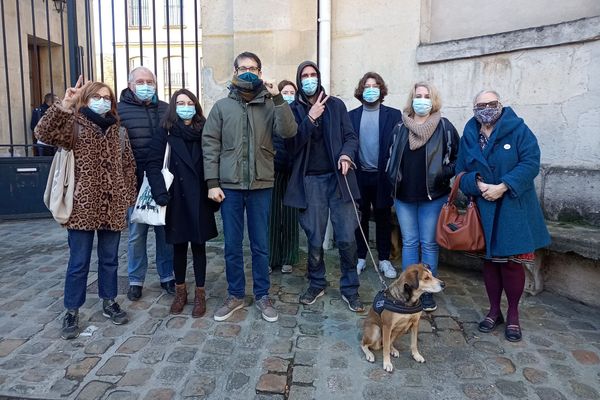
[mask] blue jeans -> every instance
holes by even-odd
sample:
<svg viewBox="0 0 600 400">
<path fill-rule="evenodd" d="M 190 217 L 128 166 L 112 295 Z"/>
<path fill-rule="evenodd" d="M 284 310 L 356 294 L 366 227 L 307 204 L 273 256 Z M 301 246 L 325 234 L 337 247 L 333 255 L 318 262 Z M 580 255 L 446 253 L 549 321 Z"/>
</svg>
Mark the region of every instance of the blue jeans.
<svg viewBox="0 0 600 400">
<path fill-rule="evenodd" d="M 394 204 L 402 236 L 402 269 L 405 270 L 408 266 L 421 262 L 429 266 L 434 276 L 437 276 L 439 248 L 435 238 L 436 226 L 441 209 L 447 198 L 446 195 L 430 201 L 405 202 L 395 199 Z"/>
<path fill-rule="evenodd" d="M 147 243 L 147 236 L 150 225 L 133 223 L 128 222 L 129 237 L 128 238 L 128 269 L 129 285 L 143 286 L 148 268 Z M 166 243 L 165 231 L 164 226 L 153 226 L 156 239 L 156 264 L 159 277 L 161 283 L 170 281 L 174 279 L 173 266 L 173 246 Z M 129 222 L 134 207 L 128 208 L 128 220 Z"/>
<path fill-rule="evenodd" d="M 328 218 L 331 218 L 336 244 L 339 250 L 341 274 L 340 281 L 340 293 L 345 296 L 353 296 L 358 294 L 359 282 L 356 268 L 357 258 L 357 250 L 355 238 L 355 233 L 358 223 L 352 202 L 343 200 L 341 195 L 336 176 L 333 172 L 320 175 L 309 175 L 304 177 L 304 187 L 308 207 L 300 212 L 299 221 L 307 236 L 308 244 L 308 273 L 309 285 L 314 288 L 323 289 L 327 286 L 325 275 L 325 268 L 322 245 L 324 240 Z"/>
<path fill-rule="evenodd" d="M 98 279 L 99 297 L 103 299 L 114 299 L 117 295 L 118 250 L 121 232 L 115 231 L 102 230 L 94 231 L 72 230 L 68 229 L 68 242 L 70 250 L 70 256 L 67 269 L 64 291 L 64 305 L 66 309 L 78 309 L 84 304 L 86 297 L 87 279 L 90 267 L 90 262 L 95 232 L 98 236 L 97 250 L 98 258 Z"/>
<path fill-rule="evenodd" d="M 223 189 L 225 199 L 221 205 L 221 212 L 223 223 L 225 264 L 229 295 L 239 298 L 245 297 L 245 281 L 243 251 L 244 221 L 244 210 L 246 215 L 252 259 L 253 292 L 256 300 L 268 294 L 270 287 L 270 280 L 268 267 L 269 251 L 268 234 L 270 207 L 272 188 L 255 190 L 243 190 Z"/>
</svg>

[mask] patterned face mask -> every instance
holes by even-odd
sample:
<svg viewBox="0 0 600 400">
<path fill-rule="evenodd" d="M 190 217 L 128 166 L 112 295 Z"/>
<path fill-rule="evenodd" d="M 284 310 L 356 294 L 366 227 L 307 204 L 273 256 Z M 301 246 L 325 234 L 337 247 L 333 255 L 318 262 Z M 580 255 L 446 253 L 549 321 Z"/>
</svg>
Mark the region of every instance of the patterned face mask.
<svg viewBox="0 0 600 400">
<path fill-rule="evenodd" d="M 492 108 L 485 107 L 475 107 L 473 110 L 475 119 L 482 125 L 492 125 L 498 120 L 501 115 L 502 111 L 502 105 L 498 102 L 497 106 Z"/>
</svg>

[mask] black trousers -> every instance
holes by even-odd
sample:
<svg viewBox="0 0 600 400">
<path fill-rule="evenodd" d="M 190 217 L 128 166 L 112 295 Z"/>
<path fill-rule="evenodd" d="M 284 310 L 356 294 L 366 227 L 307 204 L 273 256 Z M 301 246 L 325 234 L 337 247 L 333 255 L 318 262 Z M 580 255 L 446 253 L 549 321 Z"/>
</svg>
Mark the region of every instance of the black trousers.
<svg viewBox="0 0 600 400">
<path fill-rule="evenodd" d="M 191 243 L 193 261 L 193 265 L 196 287 L 204 287 L 206 274 L 206 248 L 204 243 L 200 244 L 196 243 Z M 173 265 L 176 285 L 185 283 L 186 275 L 188 242 L 173 244 L 174 254 Z"/>
<path fill-rule="evenodd" d="M 372 172 L 358 171 L 357 176 L 357 180 L 361 196 L 359 207 L 361 214 L 361 220 L 360 224 L 365 234 L 368 243 L 369 240 L 369 221 L 371 217 L 371 208 L 373 208 L 373 212 L 376 225 L 376 245 L 379 261 L 385 260 L 389 260 L 391 247 L 391 207 L 377 208 L 376 206 L 377 202 L 378 172 Z M 365 259 L 367 254 L 367 247 L 361 234 L 360 229 L 356 229 L 356 237 L 358 258 Z"/>
</svg>

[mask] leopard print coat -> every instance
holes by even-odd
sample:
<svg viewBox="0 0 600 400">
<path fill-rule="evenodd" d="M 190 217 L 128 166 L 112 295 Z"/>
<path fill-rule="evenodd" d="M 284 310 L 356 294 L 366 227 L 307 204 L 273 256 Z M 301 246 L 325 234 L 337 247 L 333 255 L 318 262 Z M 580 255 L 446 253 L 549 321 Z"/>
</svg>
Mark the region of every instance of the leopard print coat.
<svg viewBox="0 0 600 400">
<path fill-rule="evenodd" d="M 126 226 L 126 210 L 136 202 L 136 184 L 135 163 L 128 137 L 125 135 L 124 147 L 122 151 L 118 124 L 113 125 L 103 134 L 100 128 L 81 114 L 64 108 L 58 103 L 50 107 L 35 129 L 35 136 L 45 143 L 71 150 L 73 137 L 73 123 L 75 122 L 80 126 L 74 146 L 75 170 L 75 187 L 72 213 L 64 228 L 78 230 L 99 230 L 122 231 Z"/>
</svg>

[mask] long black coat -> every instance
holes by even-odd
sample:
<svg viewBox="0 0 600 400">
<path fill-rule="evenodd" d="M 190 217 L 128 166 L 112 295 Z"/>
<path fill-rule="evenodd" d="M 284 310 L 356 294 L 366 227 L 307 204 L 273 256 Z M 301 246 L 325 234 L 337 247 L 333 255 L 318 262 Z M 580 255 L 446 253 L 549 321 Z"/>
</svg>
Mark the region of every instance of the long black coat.
<svg viewBox="0 0 600 400">
<path fill-rule="evenodd" d="M 376 208 L 392 207 L 393 201 L 391 194 L 392 188 L 385 174 L 386 163 L 388 158 L 389 149 L 392 143 L 394 127 L 403 119 L 400 110 L 382 105 L 380 105 L 379 114 L 379 145 L 378 168 L 378 180 L 376 202 Z M 363 105 L 350 111 L 349 116 L 355 131 L 360 140 L 360 126 L 363 110 Z M 357 151 L 357 157 L 356 164 L 359 171 L 361 163 Z"/>
<path fill-rule="evenodd" d="M 184 140 L 180 137 L 173 134 L 168 134 L 166 130 L 159 128 L 151 143 L 146 166 L 146 172 L 152 191 L 154 199 L 164 198 L 168 194 L 169 198 L 166 217 L 166 242 L 172 244 L 188 242 L 204 243 L 218 235 L 214 214 L 219 209 L 219 204 L 208 199 L 208 188 L 204 179 L 203 158 L 201 146 L 201 141 L 196 142 L 197 150 L 191 154 Z M 169 169 L 174 176 L 174 180 L 168 192 L 167 192 L 161 172 L 165 150 L 167 142 L 171 145 L 171 151 Z"/>
</svg>

